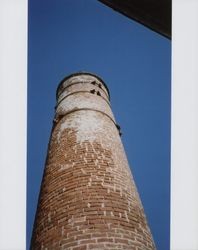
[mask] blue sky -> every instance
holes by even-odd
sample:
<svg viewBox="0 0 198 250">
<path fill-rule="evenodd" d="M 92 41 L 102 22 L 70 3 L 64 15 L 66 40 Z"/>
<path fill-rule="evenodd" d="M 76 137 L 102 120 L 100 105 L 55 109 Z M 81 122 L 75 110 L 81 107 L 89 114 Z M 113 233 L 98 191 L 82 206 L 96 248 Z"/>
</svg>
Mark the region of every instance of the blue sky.
<svg viewBox="0 0 198 250">
<path fill-rule="evenodd" d="M 97 74 L 105 81 L 110 90 L 112 109 L 123 133 L 122 138 L 126 152 L 143 204 L 152 233 L 158 250 L 169 250 L 169 219 L 170 151 L 170 104 L 171 94 L 170 90 L 171 84 L 171 42 L 167 39 L 105 6 L 99 2 L 94 0 L 29 0 L 28 77 L 28 155 L 27 164 L 28 168 L 27 225 L 27 245 L 29 245 L 44 165 L 54 112 L 56 87 L 66 75 L 80 71 L 86 71 Z"/>
</svg>

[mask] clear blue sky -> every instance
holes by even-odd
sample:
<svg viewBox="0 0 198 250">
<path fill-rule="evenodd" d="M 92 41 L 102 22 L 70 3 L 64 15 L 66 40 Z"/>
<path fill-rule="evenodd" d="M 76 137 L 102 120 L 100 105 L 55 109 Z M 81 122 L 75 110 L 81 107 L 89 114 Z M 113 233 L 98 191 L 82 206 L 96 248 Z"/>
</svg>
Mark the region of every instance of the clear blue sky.
<svg viewBox="0 0 198 250">
<path fill-rule="evenodd" d="M 170 104 L 171 94 L 170 90 L 171 84 L 171 41 L 118 13 L 95 0 L 29 0 L 28 83 L 28 158 L 27 163 L 28 169 L 27 226 L 27 245 L 29 245 L 44 165 L 54 112 L 56 87 L 62 78 L 67 75 L 79 71 L 87 71 L 99 75 L 108 85 L 111 95 L 112 108 L 118 123 L 121 127 L 123 133 L 122 137 L 126 152 L 144 207 L 155 242 L 158 250 L 169 250 L 169 214 L 170 156 Z"/>
</svg>

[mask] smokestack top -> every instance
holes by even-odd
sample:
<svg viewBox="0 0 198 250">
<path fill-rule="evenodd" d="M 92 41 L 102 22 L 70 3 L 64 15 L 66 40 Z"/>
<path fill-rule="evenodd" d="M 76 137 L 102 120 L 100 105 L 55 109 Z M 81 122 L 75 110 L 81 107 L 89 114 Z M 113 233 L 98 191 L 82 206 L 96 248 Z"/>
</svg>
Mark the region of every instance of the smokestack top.
<svg viewBox="0 0 198 250">
<path fill-rule="evenodd" d="M 61 93 L 64 88 L 68 86 L 66 85 L 64 87 L 64 83 L 68 80 L 74 77 L 83 76 L 81 77 L 86 76 L 90 76 L 94 78 L 100 82 L 101 83 L 102 83 L 106 90 L 110 100 L 110 93 L 108 88 L 106 84 L 100 77 L 95 74 L 87 72 L 81 72 L 83 71 L 79 72 L 73 73 L 63 78 L 59 84 L 57 88 L 56 95 L 57 100 L 58 98 L 58 97 Z M 67 85 L 69 86 L 70 84 Z"/>
</svg>

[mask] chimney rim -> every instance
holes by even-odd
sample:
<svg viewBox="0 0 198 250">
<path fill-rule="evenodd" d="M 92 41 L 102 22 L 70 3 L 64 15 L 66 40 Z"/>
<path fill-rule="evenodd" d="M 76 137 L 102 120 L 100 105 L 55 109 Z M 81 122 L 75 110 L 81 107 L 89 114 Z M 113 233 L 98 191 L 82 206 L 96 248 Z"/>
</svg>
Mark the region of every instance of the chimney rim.
<svg viewBox="0 0 198 250">
<path fill-rule="evenodd" d="M 56 98 L 58 98 L 58 93 L 63 83 L 70 78 L 74 77 L 75 76 L 84 75 L 88 75 L 92 76 L 96 78 L 103 84 L 107 91 L 109 98 L 110 100 L 110 93 L 108 88 L 105 82 L 97 75 L 96 74 L 82 71 L 78 71 L 80 72 L 73 73 L 66 76 L 61 80 L 57 87 L 56 94 Z"/>
</svg>

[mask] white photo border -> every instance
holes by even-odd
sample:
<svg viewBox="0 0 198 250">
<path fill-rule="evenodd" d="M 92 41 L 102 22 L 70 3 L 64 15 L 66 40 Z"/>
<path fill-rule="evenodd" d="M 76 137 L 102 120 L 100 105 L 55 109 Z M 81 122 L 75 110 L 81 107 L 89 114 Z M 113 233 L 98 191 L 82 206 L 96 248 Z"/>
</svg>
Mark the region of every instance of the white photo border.
<svg viewBox="0 0 198 250">
<path fill-rule="evenodd" d="M 1 117 L 0 130 L 0 165 L 1 169 L 0 182 L 0 250 L 26 250 L 26 187 L 27 129 L 27 42 L 28 10 L 28 0 L 0 0 L 0 20 L 1 26 L 0 53 L 1 57 L 0 66 L 0 113 Z M 172 25 L 172 77 L 171 144 L 171 250 L 198 250 L 198 238 L 197 236 L 198 228 L 198 155 L 197 151 L 198 145 L 198 34 L 198 0 L 172 0 L 173 9 L 172 16 L 173 20 Z"/>
</svg>

